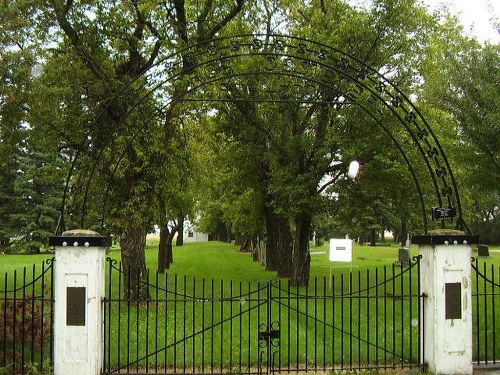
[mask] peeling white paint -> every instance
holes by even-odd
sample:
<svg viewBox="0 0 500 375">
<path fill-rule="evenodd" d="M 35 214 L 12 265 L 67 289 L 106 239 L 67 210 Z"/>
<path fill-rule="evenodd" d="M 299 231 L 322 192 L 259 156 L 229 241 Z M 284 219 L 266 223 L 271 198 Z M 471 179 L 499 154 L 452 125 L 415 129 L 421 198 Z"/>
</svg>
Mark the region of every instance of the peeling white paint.
<svg viewBox="0 0 500 375">
<path fill-rule="evenodd" d="M 54 375 L 100 375 L 103 365 L 103 355 L 102 306 L 101 302 L 105 295 L 105 248 L 86 246 L 82 243 L 77 246 L 66 246 L 56 247 L 55 278 L 55 314 L 56 318 L 54 322 Z M 85 326 L 66 326 L 67 287 L 85 287 L 86 296 L 85 317 Z"/>
<path fill-rule="evenodd" d="M 436 374 L 472 374 L 472 318 L 470 281 L 471 277 L 471 267 L 470 263 L 471 249 L 470 245 L 420 245 L 419 249 L 422 256 L 421 271 L 422 277 L 421 282 L 422 290 L 427 296 L 424 300 L 424 325 L 425 329 L 423 333 L 424 349 L 424 359 L 429 365 L 429 372 Z M 461 319 L 446 319 L 445 283 L 461 283 Z"/>
</svg>

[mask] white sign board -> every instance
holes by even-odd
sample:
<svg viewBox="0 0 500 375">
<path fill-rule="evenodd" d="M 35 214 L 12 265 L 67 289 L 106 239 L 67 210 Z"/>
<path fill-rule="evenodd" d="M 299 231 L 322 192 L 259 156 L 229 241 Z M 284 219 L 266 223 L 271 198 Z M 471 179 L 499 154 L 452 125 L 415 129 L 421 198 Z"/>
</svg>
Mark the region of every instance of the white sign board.
<svg viewBox="0 0 500 375">
<path fill-rule="evenodd" d="M 348 262 L 352 262 L 352 239 L 330 239 L 330 245 L 329 260 L 331 261 Z"/>
</svg>

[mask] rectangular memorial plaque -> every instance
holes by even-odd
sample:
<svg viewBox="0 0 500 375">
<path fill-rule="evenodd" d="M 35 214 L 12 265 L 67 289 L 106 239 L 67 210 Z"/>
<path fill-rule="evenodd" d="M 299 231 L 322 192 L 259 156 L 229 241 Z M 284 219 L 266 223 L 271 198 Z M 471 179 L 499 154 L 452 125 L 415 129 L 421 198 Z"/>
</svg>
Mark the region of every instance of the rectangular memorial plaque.
<svg viewBox="0 0 500 375">
<path fill-rule="evenodd" d="M 461 298 L 461 283 L 445 283 L 445 319 L 462 319 Z"/>
<path fill-rule="evenodd" d="M 452 219 L 456 216 L 456 212 L 455 208 L 451 207 L 434 207 L 431 212 L 432 214 L 432 219 L 435 220 L 439 220 Z"/>
<path fill-rule="evenodd" d="M 85 326 L 86 320 L 86 287 L 67 287 L 66 290 L 67 290 L 66 323 L 67 326 Z"/>
</svg>

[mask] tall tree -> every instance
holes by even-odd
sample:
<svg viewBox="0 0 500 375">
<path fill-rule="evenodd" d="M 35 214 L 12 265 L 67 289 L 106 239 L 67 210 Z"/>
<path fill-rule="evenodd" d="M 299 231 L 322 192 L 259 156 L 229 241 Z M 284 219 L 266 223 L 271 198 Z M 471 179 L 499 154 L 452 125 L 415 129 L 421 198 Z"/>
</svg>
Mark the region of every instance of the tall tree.
<svg viewBox="0 0 500 375">
<path fill-rule="evenodd" d="M 494 241 L 494 229 L 499 227 L 500 171 L 500 88 L 498 84 L 500 71 L 500 46 L 496 44 L 482 45 L 477 41 L 463 35 L 462 30 L 454 18 L 446 14 L 442 18 L 442 26 L 433 43 L 426 60 L 423 75 L 425 80 L 422 86 L 421 101 L 426 107 L 429 114 L 448 126 L 452 130 L 448 136 L 446 145 L 450 151 L 450 161 L 456 171 L 461 188 L 466 218 L 472 230 L 480 234 L 484 241 Z"/>
</svg>

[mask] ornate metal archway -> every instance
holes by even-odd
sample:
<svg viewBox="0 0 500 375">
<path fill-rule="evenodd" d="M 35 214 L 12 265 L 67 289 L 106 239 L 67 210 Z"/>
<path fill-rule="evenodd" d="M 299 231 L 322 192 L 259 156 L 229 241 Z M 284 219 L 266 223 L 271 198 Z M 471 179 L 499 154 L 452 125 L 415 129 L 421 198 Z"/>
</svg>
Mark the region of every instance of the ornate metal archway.
<svg viewBox="0 0 500 375">
<path fill-rule="evenodd" d="M 420 198 L 420 202 L 425 232 L 429 229 L 428 221 L 431 216 L 434 220 L 456 219 L 456 226 L 462 230 L 464 225 L 458 188 L 445 153 L 433 131 L 411 100 L 388 78 L 362 61 L 343 51 L 316 41 L 287 35 L 256 35 L 252 34 L 223 37 L 181 49 L 159 61 L 148 71 L 145 78 L 133 80 L 116 94 L 117 101 L 122 97 L 134 98 L 126 113 L 122 117 L 122 126 L 115 127 L 109 137 L 93 155 L 96 161 L 89 163 L 87 159 L 91 156 L 84 153 L 76 158 L 69 173 L 64 202 L 68 207 L 66 195 L 70 193 L 80 198 L 72 200 L 79 202 L 83 223 L 91 179 L 99 162 L 99 155 L 106 149 L 115 149 L 118 161 L 121 154 L 112 134 L 126 133 L 133 137 L 147 130 L 147 125 L 140 128 L 126 125 L 126 119 L 139 111 L 147 117 L 143 123 L 147 123 L 158 117 L 163 118 L 175 103 L 190 101 L 216 102 L 239 100 L 222 95 L 208 97 L 202 88 L 215 84 L 224 87 L 237 77 L 250 76 L 285 76 L 308 85 L 312 88 L 323 87 L 336 94 L 329 100 L 315 97 L 304 98 L 284 97 L 276 92 L 268 91 L 253 99 L 257 102 L 274 102 L 285 101 L 328 104 L 333 106 L 356 105 L 375 121 L 390 138 L 401 154 L 411 174 Z M 418 168 L 414 155 L 422 161 L 433 191 L 432 199 L 426 194 L 416 172 Z M 402 139 L 385 123 L 389 115 L 406 134 L 407 138 Z M 243 64 L 250 59 L 255 60 L 257 64 Z M 77 176 L 73 176 L 76 170 L 80 171 Z M 88 139 L 92 138 L 90 129 Z"/>
</svg>

